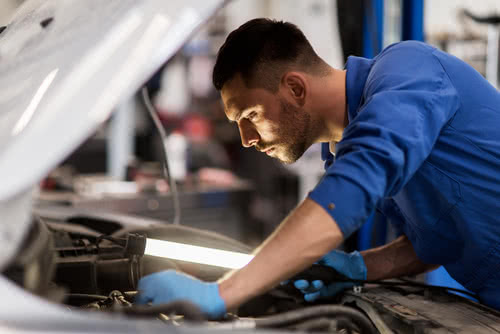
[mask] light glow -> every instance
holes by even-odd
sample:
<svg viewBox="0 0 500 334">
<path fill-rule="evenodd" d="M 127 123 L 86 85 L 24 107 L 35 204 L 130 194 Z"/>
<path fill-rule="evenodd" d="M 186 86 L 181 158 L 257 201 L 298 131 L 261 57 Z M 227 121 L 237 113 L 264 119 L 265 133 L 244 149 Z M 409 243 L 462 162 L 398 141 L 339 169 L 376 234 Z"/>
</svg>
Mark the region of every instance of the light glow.
<svg viewBox="0 0 500 334">
<path fill-rule="evenodd" d="M 242 253 L 191 245 L 180 243 L 147 238 L 145 251 L 145 255 L 149 255 L 190 262 L 215 266 L 233 269 L 238 269 L 243 267 L 251 261 L 253 257 L 253 255 Z"/>
<path fill-rule="evenodd" d="M 14 127 L 12 131 L 12 135 L 16 135 L 20 133 L 26 126 L 29 122 L 33 116 L 39 104 L 55 77 L 59 69 L 54 69 L 46 76 L 42 83 L 37 90 L 31 101 Z"/>
</svg>

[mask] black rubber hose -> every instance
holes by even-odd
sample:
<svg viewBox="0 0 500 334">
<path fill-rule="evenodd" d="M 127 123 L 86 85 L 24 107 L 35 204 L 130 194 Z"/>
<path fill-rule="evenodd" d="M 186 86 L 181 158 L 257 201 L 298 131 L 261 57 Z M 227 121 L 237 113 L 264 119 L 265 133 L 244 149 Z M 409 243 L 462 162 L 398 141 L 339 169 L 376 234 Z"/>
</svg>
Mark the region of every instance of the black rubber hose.
<svg viewBox="0 0 500 334">
<path fill-rule="evenodd" d="M 186 301 L 178 301 L 166 304 L 162 304 L 150 306 L 140 306 L 134 305 L 133 307 L 120 309 L 119 311 L 130 316 L 145 317 L 155 317 L 159 314 L 164 314 L 168 315 L 174 313 L 179 315 L 183 315 L 185 320 L 194 321 L 198 321 L 196 322 L 207 320 L 207 318 L 201 311 L 197 306 L 190 302 Z"/>
<path fill-rule="evenodd" d="M 293 329 L 300 331 L 311 332 L 311 331 L 315 332 L 324 331 L 331 332 L 334 330 L 338 330 L 338 324 L 336 320 L 327 318 L 325 317 L 321 317 L 323 318 L 307 320 L 298 324 L 293 326 Z"/>
<path fill-rule="evenodd" d="M 347 318 L 357 325 L 361 331 L 362 334 L 378 334 L 378 332 L 369 319 L 362 313 L 354 308 L 338 305 L 320 305 L 287 312 L 272 316 L 262 318 L 258 318 L 254 320 L 257 328 L 277 328 L 289 326 L 301 322 L 316 318 L 323 318 L 327 317 L 332 318 L 336 317 Z"/>
<path fill-rule="evenodd" d="M 108 298 L 107 296 L 94 294 L 89 294 L 73 293 L 69 293 L 65 295 L 68 297 L 75 298 L 83 298 L 99 300 L 104 300 Z"/>
<path fill-rule="evenodd" d="M 109 298 L 106 296 L 94 294 L 87 294 L 73 293 L 69 293 L 65 295 L 65 298 L 78 299 L 85 299 L 90 301 L 88 302 L 103 300 L 105 300 Z"/>
</svg>

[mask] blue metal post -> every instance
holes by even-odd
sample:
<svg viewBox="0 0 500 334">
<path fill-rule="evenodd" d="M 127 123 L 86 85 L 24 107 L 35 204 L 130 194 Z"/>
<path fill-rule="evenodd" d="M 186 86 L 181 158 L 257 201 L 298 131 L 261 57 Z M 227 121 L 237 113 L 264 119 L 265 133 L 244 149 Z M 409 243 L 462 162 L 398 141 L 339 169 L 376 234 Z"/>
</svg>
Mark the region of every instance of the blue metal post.
<svg viewBox="0 0 500 334">
<path fill-rule="evenodd" d="M 378 54 L 382 50 L 383 44 L 383 26 L 384 0 L 365 0 L 364 3 L 363 28 L 363 56 L 367 58 L 372 58 Z M 358 232 L 358 250 L 365 250 L 373 247 L 372 242 L 372 233 L 376 219 L 374 218 L 375 214 L 373 212 Z M 385 243 L 386 237 L 386 228 L 383 226 L 378 226 L 377 231 L 376 243 L 381 244 Z"/>
<path fill-rule="evenodd" d="M 402 40 L 413 40 L 424 41 L 424 0 L 403 0 L 402 5 Z"/>
<path fill-rule="evenodd" d="M 365 0 L 364 3 L 365 12 L 363 16 L 363 56 L 366 58 L 372 58 L 378 54 L 382 50 L 383 42 L 383 24 L 384 2 L 383 0 Z"/>
</svg>

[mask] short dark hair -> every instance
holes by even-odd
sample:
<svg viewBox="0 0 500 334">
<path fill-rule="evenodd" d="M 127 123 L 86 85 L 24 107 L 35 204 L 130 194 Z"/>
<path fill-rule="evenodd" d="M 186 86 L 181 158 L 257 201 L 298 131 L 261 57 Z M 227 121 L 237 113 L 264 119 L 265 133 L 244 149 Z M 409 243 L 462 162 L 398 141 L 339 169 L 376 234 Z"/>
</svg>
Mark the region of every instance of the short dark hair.
<svg viewBox="0 0 500 334">
<path fill-rule="evenodd" d="M 291 23 L 264 18 L 258 18 L 249 21 L 230 33 L 225 42 L 219 50 L 213 72 L 212 80 L 216 89 L 220 91 L 226 82 L 232 79 L 239 73 L 247 87 L 255 87 L 264 88 L 274 92 L 278 87 L 283 73 L 292 67 L 297 70 L 313 73 L 320 71 L 324 71 L 327 65 L 315 52 L 307 39 L 299 28 Z"/>
</svg>

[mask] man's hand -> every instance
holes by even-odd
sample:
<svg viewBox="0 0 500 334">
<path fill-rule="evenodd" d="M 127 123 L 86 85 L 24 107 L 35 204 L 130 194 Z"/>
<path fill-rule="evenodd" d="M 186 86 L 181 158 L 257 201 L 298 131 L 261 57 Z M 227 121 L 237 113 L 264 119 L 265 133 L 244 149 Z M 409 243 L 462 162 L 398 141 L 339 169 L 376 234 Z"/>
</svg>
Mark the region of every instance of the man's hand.
<svg viewBox="0 0 500 334">
<path fill-rule="evenodd" d="M 363 258 L 359 252 L 346 253 L 338 250 L 333 250 L 318 261 L 318 264 L 329 266 L 345 276 L 354 280 L 366 280 L 367 274 L 367 269 Z M 301 291 L 304 295 L 304 300 L 311 302 L 316 300 L 319 298 L 325 298 L 332 297 L 343 290 L 355 285 L 353 282 L 343 282 L 333 283 L 327 286 L 320 280 L 315 280 L 311 282 L 304 280 L 298 280 L 294 282 L 295 287 Z"/>
<path fill-rule="evenodd" d="M 193 277 L 179 273 L 173 270 L 158 272 L 144 277 L 140 280 L 138 286 L 139 294 L 135 302 L 138 304 L 146 304 L 150 302 L 156 304 L 168 303 L 180 300 L 185 300 L 191 302 L 199 307 L 209 318 L 214 319 L 221 317 L 226 313 L 226 306 L 219 293 L 219 288 L 217 283 L 211 283 L 203 282 Z"/>
</svg>

